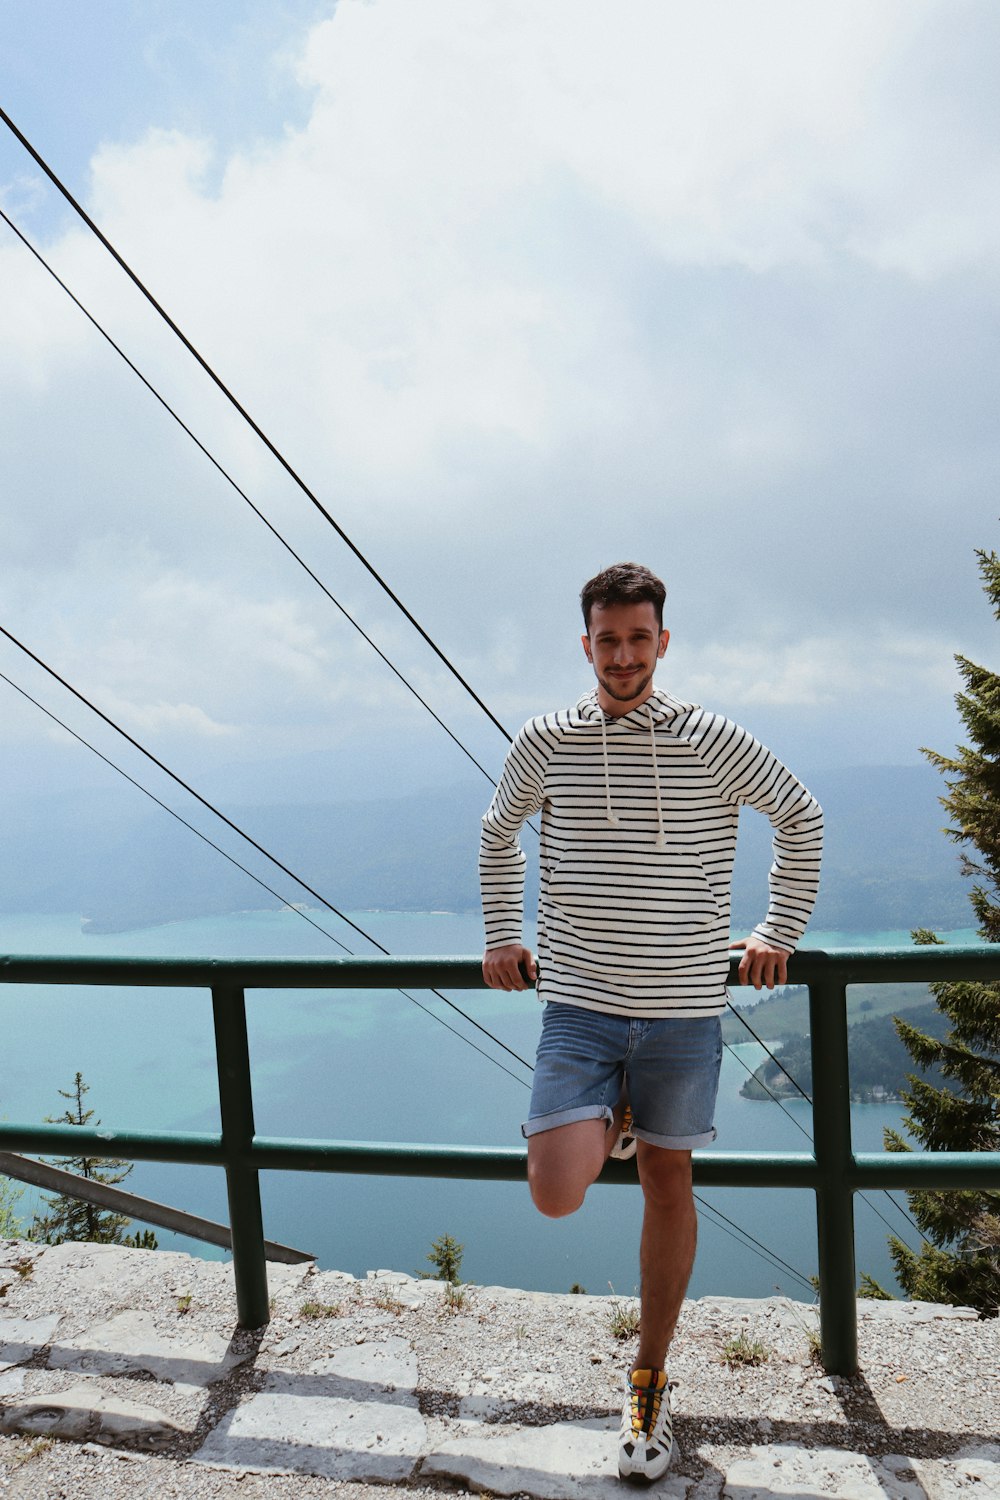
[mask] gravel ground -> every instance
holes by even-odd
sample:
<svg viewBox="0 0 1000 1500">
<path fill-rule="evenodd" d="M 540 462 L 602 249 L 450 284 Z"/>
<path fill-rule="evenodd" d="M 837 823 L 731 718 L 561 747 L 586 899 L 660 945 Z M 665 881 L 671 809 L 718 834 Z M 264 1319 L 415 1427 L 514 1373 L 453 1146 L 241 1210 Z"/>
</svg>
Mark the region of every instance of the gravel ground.
<svg viewBox="0 0 1000 1500">
<path fill-rule="evenodd" d="M 33 1319 L 59 1312 L 58 1334 L 16 1371 L 0 1374 L 0 1407 L 12 1374 L 26 1393 L 55 1394 L 81 1381 L 80 1371 L 50 1368 L 74 1338 L 122 1314 L 143 1315 L 146 1334 L 190 1342 L 202 1384 L 157 1378 L 156 1368 L 94 1369 L 103 1390 L 165 1413 L 180 1430 L 156 1453 L 14 1435 L 0 1436 L 0 1496 L 50 1500 L 144 1500 L 145 1496 L 238 1497 L 385 1499 L 385 1487 L 275 1474 L 232 1474 L 189 1461 L 223 1415 L 260 1389 L 267 1373 L 303 1374 L 339 1349 L 391 1337 L 404 1339 L 417 1353 L 419 1408 L 437 1442 L 479 1424 L 535 1426 L 618 1413 L 622 1379 L 635 1344 L 612 1329 L 635 1308 L 630 1299 L 529 1293 L 502 1288 L 464 1287 L 452 1301 L 443 1285 L 384 1271 L 362 1280 L 309 1268 L 271 1267 L 273 1316 L 266 1330 L 237 1332 L 231 1267 L 176 1254 L 74 1244 L 44 1251 L 16 1242 L 0 1246 L 0 1319 Z M 686 1305 L 671 1359 L 678 1450 L 670 1474 L 698 1482 L 691 1494 L 719 1495 L 726 1468 L 755 1445 L 771 1444 L 933 1460 L 997 1441 L 1000 1431 L 1000 1323 L 922 1304 L 859 1303 L 860 1374 L 848 1380 L 825 1376 L 814 1355 L 816 1309 L 778 1297 L 761 1301 L 707 1298 Z M 413 1497 L 441 1495 L 411 1482 Z"/>
</svg>

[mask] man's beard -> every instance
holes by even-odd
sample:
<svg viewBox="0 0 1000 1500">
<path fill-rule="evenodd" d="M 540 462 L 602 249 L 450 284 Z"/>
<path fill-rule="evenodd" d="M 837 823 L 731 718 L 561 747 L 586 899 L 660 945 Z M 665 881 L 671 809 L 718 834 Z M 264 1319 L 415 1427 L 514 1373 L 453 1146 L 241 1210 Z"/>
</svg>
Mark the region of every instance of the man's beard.
<svg viewBox="0 0 1000 1500">
<path fill-rule="evenodd" d="M 644 676 L 630 681 L 627 688 L 622 684 L 617 683 L 613 677 L 606 676 L 598 678 L 599 684 L 610 697 L 620 702 L 628 702 L 642 694 L 652 681 L 653 669 Z"/>
</svg>

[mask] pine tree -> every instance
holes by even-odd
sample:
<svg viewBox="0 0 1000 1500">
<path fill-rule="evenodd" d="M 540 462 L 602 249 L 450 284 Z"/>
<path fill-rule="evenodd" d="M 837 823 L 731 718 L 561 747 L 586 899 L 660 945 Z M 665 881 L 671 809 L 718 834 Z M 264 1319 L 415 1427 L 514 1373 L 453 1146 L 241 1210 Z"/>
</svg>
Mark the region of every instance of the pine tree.
<svg viewBox="0 0 1000 1500">
<path fill-rule="evenodd" d="M 897 1019 L 897 1032 L 921 1070 L 937 1063 L 945 1080 L 941 1088 L 911 1073 L 903 1098 L 909 1112 L 903 1121 L 909 1134 L 929 1151 L 1000 1150 L 1000 982 L 938 982 L 929 987 L 950 1027 L 940 1041 Z M 961 853 L 962 872 L 976 881 L 969 895 L 982 939 L 1000 943 L 1000 676 L 958 655 L 955 659 L 966 687 L 955 699 L 971 743 L 950 757 L 925 749 L 921 752 L 944 774 L 949 793 L 940 799 L 952 822 L 946 831 L 955 842 L 975 848 L 976 856 Z M 996 1316 L 1000 1305 L 1000 1193 L 983 1191 L 909 1192 L 908 1197 L 916 1223 L 929 1241 L 916 1253 L 893 1236 L 889 1244 L 897 1276 L 909 1298 L 977 1307 L 982 1316 Z M 996 618 L 1000 621 L 1000 560 L 995 552 L 977 551 L 979 569 Z M 886 1131 L 887 1150 L 911 1150 L 897 1131 Z M 916 943 L 939 943 L 934 934 L 922 928 L 912 934 Z"/>
<path fill-rule="evenodd" d="M 21 1226 L 23 1222 L 16 1212 L 16 1206 L 23 1193 L 22 1189 L 6 1177 L 0 1176 L 0 1241 L 21 1238 Z"/>
<path fill-rule="evenodd" d="M 30 1238 L 53 1245 L 69 1241 L 86 1241 L 129 1245 L 152 1249 L 156 1248 L 156 1237 L 147 1229 L 127 1237 L 124 1232 L 131 1223 L 130 1217 L 60 1193 L 45 1200 L 51 1211 L 48 1215 L 34 1217 Z M 55 1164 L 85 1178 L 113 1185 L 121 1182 L 133 1171 L 133 1164 L 123 1159 L 78 1156 L 57 1159 Z M 77 1071 L 71 1091 L 58 1090 L 61 1096 L 72 1102 L 62 1115 L 46 1117 L 47 1122 L 83 1126 L 88 1125 L 94 1116 L 94 1109 L 84 1109 L 84 1095 L 90 1090 L 81 1073 Z"/>
<path fill-rule="evenodd" d="M 432 1243 L 431 1249 L 426 1258 L 435 1268 L 434 1272 L 417 1272 L 421 1278 L 439 1279 L 447 1282 L 452 1286 L 460 1285 L 460 1272 L 464 1249 L 463 1245 L 456 1240 L 449 1234 L 445 1233 Z"/>
</svg>

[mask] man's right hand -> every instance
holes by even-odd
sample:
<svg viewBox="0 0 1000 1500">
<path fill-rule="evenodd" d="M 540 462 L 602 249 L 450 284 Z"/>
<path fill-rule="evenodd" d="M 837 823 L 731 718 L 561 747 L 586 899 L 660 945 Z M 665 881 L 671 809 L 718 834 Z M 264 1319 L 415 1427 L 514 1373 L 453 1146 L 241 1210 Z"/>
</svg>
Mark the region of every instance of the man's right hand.
<svg viewBox="0 0 1000 1500">
<path fill-rule="evenodd" d="M 519 944 L 511 944 L 485 952 L 482 966 L 484 979 L 488 987 L 508 991 L 524 991 L 533 985 L 538 975 L 534 957 L 530 950 Z"/>
</svg>

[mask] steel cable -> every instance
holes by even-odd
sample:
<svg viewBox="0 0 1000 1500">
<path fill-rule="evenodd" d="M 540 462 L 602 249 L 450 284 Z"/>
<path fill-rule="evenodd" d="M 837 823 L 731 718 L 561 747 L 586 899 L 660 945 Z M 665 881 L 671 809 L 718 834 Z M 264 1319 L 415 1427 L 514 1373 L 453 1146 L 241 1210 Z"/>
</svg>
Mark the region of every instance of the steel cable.
<svg viewBox="0 0 1000 1500">
<path fill-rule="evenodd" d="M 167 413 L 313 581 L 330 601 L 495 789 L 497 782 L 352 615 L 207 447 L 110 334 L 76 295 L 7 213 L 0 206 L 0 217 L 67 296 Z"/>
<path fill-rule="evenodd" d="M 321 904 L 384 955 L 391 956 L 388 949 L 261 844 L 148 749 L 0 623 L 0 633 L 160 770 Z M 434 995 L 529 1071 L 532 1065 L 439 991 L 432 989 Z"/>
<path fill-rule="evenodd" d="M 0 118 L 74 211 L 92 232 L 140 292 L 302 492 L 473 700 L 509 742 L 513 737 L 421 624 L 259 425 L 148 288 L 7 113 L 0 106 Z"/>
</svg>

